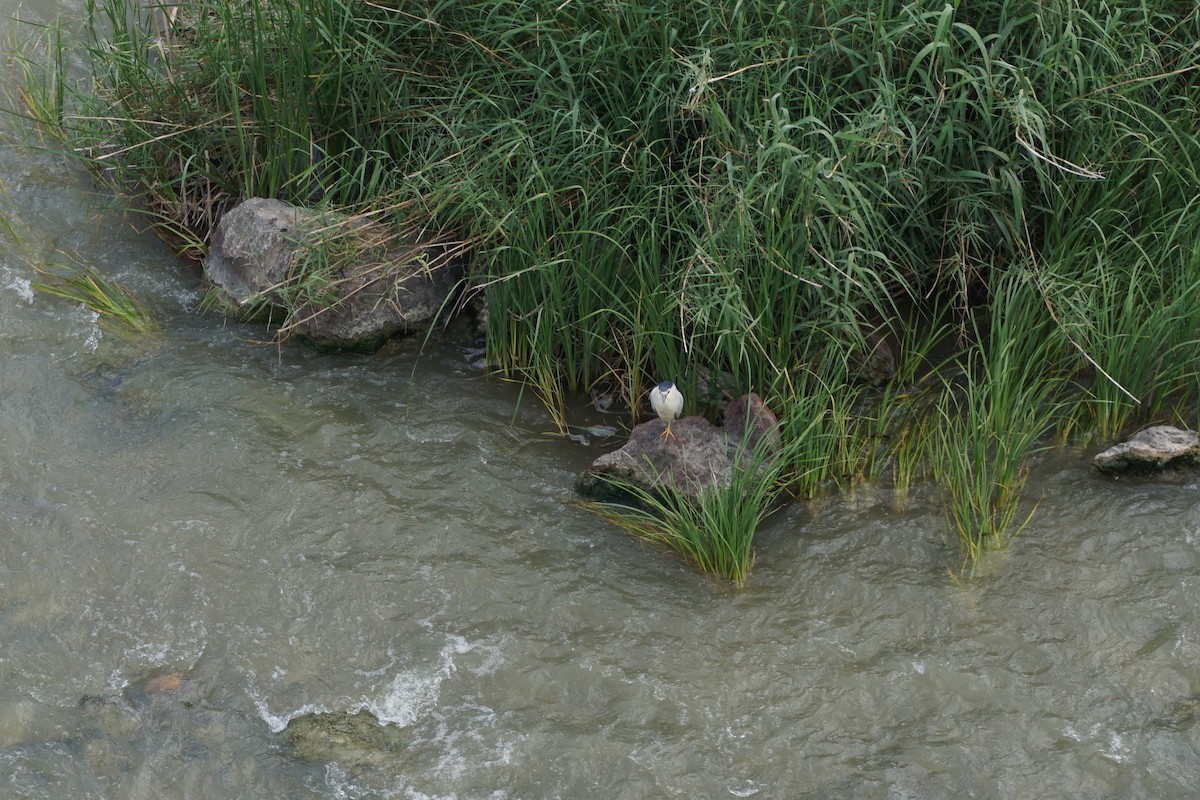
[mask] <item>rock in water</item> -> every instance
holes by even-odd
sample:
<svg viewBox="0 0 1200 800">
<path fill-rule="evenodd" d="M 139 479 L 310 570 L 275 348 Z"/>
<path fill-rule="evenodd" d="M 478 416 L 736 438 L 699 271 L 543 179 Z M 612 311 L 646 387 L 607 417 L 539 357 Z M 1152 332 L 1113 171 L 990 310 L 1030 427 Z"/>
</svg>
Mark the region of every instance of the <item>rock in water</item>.
<svg viewBox="0 0 1200 800">
<path fill-rule="evenodd" d="M 617 451 L 600 456 L 580 475 L 576 485 L 577 491 L 586 497 L 602 499 L 613 493 L 609 479 L 628 482 L 652 492 L 665 484 L 672 486 L 683 496 L 694 497 L 709 487 L 726 488 L 730 486 L 734 467 L 742 458 L 755 457 L 770 460 L 776 456 L 780 448 L 777 417 L 755 393 L 740 398 L 724 408 L 723 426 L 717 427 L 701 416 L 689 416 L 672 423 L 673 438 L 664 439 L 660 436 L 666 423 L 657 419 L 639 425 L 634 428 L 627 443 Z"/>
<path fill-rule="evenodd" d="M 204 265 L 205 278 L 216 291 L 218 304 L 242 320 L 272 318 L 285 334 L 296 334 L 319 347 L 372 351 L 393 335 L 426 329 L 448 305 L 447 301 L 461 280 L 462 243 L 425 237 L 417 232 L 407 236 L 379 223 L 339 214 L 317 212 L 272 199 L 250 198 L 226 213 L 216 226 Z M 306 278 L 299 267 L 306 262 L 309 269 Z"/>
<path fill-rule="evenodd" d="M 356 712 L 315 712 L 302 715 L 291 720 L 279 736 L 297 758 L 312 762 L 335 761 L 350 765 L 386 764 L 394 762 L 398 754 L 408 746 L 410 737 L 401 729 L 396 726 L 384 723 L 368 712 L 360 710 Z"/>
<path fill-rule="evenodd" d="M 1137 473 L 1156 472 L 1171 468 L 1195 466 L 1200 464 L 1200 434 L 1194 431 L 1181 430 L 1172 426 L 1154 426 L 1139 432 L 1129 439 L 1096 455 L 1093 460 L 1094 465 L 1105 473 Z"/>
</svg>

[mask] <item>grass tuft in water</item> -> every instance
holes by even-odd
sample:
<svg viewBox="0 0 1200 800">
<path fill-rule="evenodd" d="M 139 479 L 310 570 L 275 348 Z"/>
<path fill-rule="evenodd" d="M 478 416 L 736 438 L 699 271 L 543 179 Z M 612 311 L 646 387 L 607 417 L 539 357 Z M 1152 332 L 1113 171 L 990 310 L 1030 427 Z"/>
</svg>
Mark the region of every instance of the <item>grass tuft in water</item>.
<svg viewBox="0 0 1200 800">
<path fill-rule="evenodd" d="M 160 327 L 145 305 L 129 290 L 115 280 L 90 267 L 82 267 L 66 273 L 53 272 L 39 268 L 40 281 L 31 283 L 32 288 L 47 295 L 61 298 L 81 304 L 130 333 L 140 335 L 157 335 L 160 331 Z"/>
<path fill-rule="evenodd" d="M 818 420 L 811 420 L 803 431 L 792 422 L 782 424 L 776 429 L 785 445 L 779 452 L 771 452 L 768 447 L 750 447 L 750 429 L 735 453 L 727 486 L 716 479 L 692 493 L 682 492 L 667 479 L 651 490 L 614 477 L 608 479 L 615 494 L 628 500 L 589 502 L 582 505 L 607 521 L 645 540 L 665 546 L 677 552 L 704 572 L 717 575 L 738 586 L 744 583 L 754 563 L 754 537 L 760 525 L 776 509 L 776 501 L 782 492 L 800 485 L 799 476 L 788 472 L 797 459 L 793 450 L 818 430 Z"/>
<path fill-rule="evenodd" d="M 1003 549 L 1024 525 L 1015 523 L 1028 474 L 1028 459 L 1045 441 L 1060 415 L 1061 398 L 1065 384 L 1065 347 L 1057 328 L 1038 303 L 1039 291 L 1029 271 L 1009 271 L 992 283 L 997 288 L 984 321 L 979 321 L 973 331 L 975 339 L 961 359 L 959 375 L 944 375 L 944 390 L 933 408 L 938 424 L 931 439 L 932 475 L 948 492 L 949 520 L 962 554 L 961 574 L 972 574 L 988 550 Z"/>
<path fill-rule="evenodd" d="M 759 525 L 772 512 L 772 501 L 779 491 L 774 475 L 757 474 L 746 465 L 734 469 L 730 487 L 708 486 L 694 496 L 685 495 L 668 486 L 653 492 L 625 482 L 613 481 L 613 487 L 631 498 L 631 503 L 602 502 L 586 503 L 586 507 L 614 525 L 648 541 L 663 545 L 678 552 L 704 572 L 715 574 L 737 585 L 744 583 L 754 562 L 753 540 Z"/>
</svg>

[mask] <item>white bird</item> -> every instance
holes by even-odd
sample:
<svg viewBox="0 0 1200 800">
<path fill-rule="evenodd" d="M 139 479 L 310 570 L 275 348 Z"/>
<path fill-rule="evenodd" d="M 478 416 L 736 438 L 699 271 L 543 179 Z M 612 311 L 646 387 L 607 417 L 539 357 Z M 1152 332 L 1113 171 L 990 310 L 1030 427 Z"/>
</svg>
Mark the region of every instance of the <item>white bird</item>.
<svg viewBox="0 0 1200 800">
<path fill-rule="evenodd" d="M 677 418 L 681 415 L 684 403 L 684 397 L 672 381 L 663 381 L 650 391 L 650 401 L 652 408 L 666 424 L 662 438 L 675 437 L 670 428 L 671 421 Z"/>
</svg>

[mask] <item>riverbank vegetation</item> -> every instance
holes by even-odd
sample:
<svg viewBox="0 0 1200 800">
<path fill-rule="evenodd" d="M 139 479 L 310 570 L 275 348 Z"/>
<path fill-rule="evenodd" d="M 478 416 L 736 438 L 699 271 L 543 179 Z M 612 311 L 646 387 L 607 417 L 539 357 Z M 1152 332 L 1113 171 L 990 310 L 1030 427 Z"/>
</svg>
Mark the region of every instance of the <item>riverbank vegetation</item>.
<svg viewBox="0 0 1200 800">
<path fill-rule="evenodd" d="M 527 381 L 561 420 L 566 397 L 597 389 L 624 399 L 633 419 L 643 412 L 643 391 L 665 376 L 678 380 L 697 413 L 711 412 L 722 388 L 757 391 L 807 437 L 788 466 L 794 492 L 866 478 L 936 482 L 947 490 L 949 528 L 961 544 L 967 573 L 987 549 L 1003 545 L 1033 507 L 1022 494 L 1031 453 L 1054 440 L 1108 438 L 1138 423 L 1174 417 L 1195 425 L 1200 321 L 1200 73 L 1200 13 L 1191 2 L 1079 3 L 1071 0 L 951 2 L 840 1 L 821 3 L 444 0 L 418 7 L 389 0 L 206 0 L 146 9 L 129 0 L 89 0 L 91 82 L 71 83 L 59 45 L 47 71 L 27 73 L 26 113 L 54 126 L 68 147 L 133 195 L 158 230 L 183 254 L 201 258 L 211 226 L 230 205 L 252 195 L 353 210 L 436 229 L 470 247 L 472 290 L 487 296 L 489 354 L 502 373 Z"/>
<path fill-rule="evenodd" d="M 655 492 L 634 483 L 612 480 L 613 487 L 628 498 L 622 501 L 587 502 L 584 506 L 609 522 L 645 540 L 675 550 L 702 571 L 714 574 L 736 585 L 743 584 L 754 563 L 753 541 L 759 525 L 774 509 L 773 502 L 783 488 L 779 480 L 784 461 L 767 464 L 748 460 L 734 465 L 729 486 L 709 485 L 693 496 L 666 488 Z"/>
</svg>

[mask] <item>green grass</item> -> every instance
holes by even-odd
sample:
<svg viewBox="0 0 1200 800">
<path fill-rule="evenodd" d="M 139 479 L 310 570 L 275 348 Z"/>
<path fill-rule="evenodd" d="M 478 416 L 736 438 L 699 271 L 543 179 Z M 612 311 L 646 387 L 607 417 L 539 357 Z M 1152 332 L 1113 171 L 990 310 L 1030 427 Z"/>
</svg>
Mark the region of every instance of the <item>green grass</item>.
<svg viewBox="0 0 1200 800">
<path fill-rule="evenodd" d="M 948 516 L 963 559 L 959 574 L 972 574 L 988 551 L 1004 548 L 1024 524 L 1016 524 L 1022 495 L 1028 476 L 1028 457 L 1039 448 L 1056 424 L 1067 374 L 1061 335 L 1039 305 L 1040 290 L 1030 271 L 1010 271 L 993 281 L 996 294 L 988 310 L 986 326 L 961 359 L 961 375 L 946 374 L 946 387 L 935 407 L 939 423 L 932 440 L 932 475 L 948 491 Z"/>
<path fill-rule="evenodd" d="M 759 524 L 771 513 L 765 485 L 746 486 L 745 478 L 735 478 L 735 485 L 728 489 L 707 488 L 695 499 L 670 490 L 656 493 L 628 484 L 618 487 L 629 494 L 638 504 L 590 503 L 586 506 L 608 522 L 641 538 L 676 551 L 703 572 L 715 574 L 737 585 L 743 584 L 753 566 L 754 558 L 753 540 Z"/>
<path fill-rule="evenodd" d="M 85 306 L 125 331 L 137 335 L 153 335 L 160 332 L 160 326 L 143 303 L 128 289 L 113 279 L 102 274 L 94 268 L 84 266 L 70 271 L 60 272 L 39 269 L 40 281 L 31 284 L 32 288 L 42 293 L 74 302 Z"/>
<path fill-rule="evenodd" d="M 1158 420 L 1194 405 L 1198 381 L 1196 353 L 1200 343 L 1200 254 L 1197 249 L 1196 222 L 1199 193 L 1176 209 L 1168 210 L 1152 225 L 1130 227 L 1088 225 L 1081 235 L 1095 237 L 1095 264 L 1066 278 L 1059 263 L 1044 276 L 1054 311 L 1075 350 L 1081 389 L 1070 412 L 1060 424 L 1080 432 L 1082 437 L 1097 436 L 1108 440 L 1141 420 Z M 1183 412 L 1194 421 L 1194 412 Z"/>
<path fill-rule="evenodd" d="M 583 505 L 608 522 L 645 540 L 674 550 L 703 572 L 714 574 L 739 587 L 744 583 L 753 565 L 755 556 L 753 541 L 759 525 L 773 512 L 775 498 L 785 488 L 784 473 L 789 460 L 785 458 L 771 459 L 759 453 L 749 453 L 743 445 L 734 461 L 728 487 L 715 481 L 693 493 L 683 492 L 668 483 L 652 490 L 618 479 L 610 479 L 611 486 L 625 501 L 588 502 Z"/>
<path fill-rule="evenodd" d="M 890 480 L 902 497 L 915 483 L 932 478 L 933 444 L 939 426 L 935 417 L 936 405 L 947 387 L 943 377 L 952 367 L 941 362 L 951 352 L 960 331 L 945 310 L 934 307 L 931 315 L 911 318 L 900 333 L 895 375 L 883 387 L 864 398 L 849 436 L 869 446 L 859 472 L 867 480 Z"/>
<path fill-rule="evenodd" d="M 71 43 L 54 31 L 23 60 L 25 96 L 13 104 L 132 196 L 168 242 L 199 259 L 215 220 L 242 197 L 265 195 L 319 208 L 372 210 L 399 229 L 418 225 L 472 245 L 470 282 L 488 299 L 489 362 L 534 388 L 562 429 L 570 423 L 565 398 L 602 383 L 616 387 L 634 419 L 647 387 L 668 376 L 697 399 L 700 377 L 720 376 L 738 391 L 755 390 L 808 436 L 788 453 L 797 493 L 889 475 L 901 486 L 932 479 L 947 488 L 950 524 L 969 564 L 1018 526 L 1029 453 L 1047 436 L 1108 439 L 1133 425 L 1196 407 L 1200 394 L 1194 361 L 1200 227 L 1192 223 L 1200 187 L 1200 9 L 1168 0 L 1121 5 L 989 0 L 972 4 L 849 0 L 817 4 L 576 2 L 437 0 L 425 6 L 333 0 L 205 0 L 183 7 L 169 35 L 133 0 L 91 0 L 91 82 L 79 83 L 63 70 Z M 854 375 L 878 331 L 897 346 L 897 375 L 888 386 L 866 388 Z"/>
</svg>

